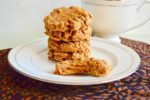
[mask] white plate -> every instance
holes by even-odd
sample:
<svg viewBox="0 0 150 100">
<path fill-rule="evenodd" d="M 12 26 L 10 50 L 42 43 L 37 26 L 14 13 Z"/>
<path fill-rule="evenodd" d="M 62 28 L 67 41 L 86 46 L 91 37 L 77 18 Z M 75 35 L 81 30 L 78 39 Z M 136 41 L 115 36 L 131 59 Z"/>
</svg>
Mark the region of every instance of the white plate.
<svg viewBox="0 0 150 100">
<path fill-rule="evenodd" d="M 111 65 L 113 69 L 109 75 L 102 77 L 87 76 L 73 75 L 66 76 L 54 75 L 53 73 L 55 69 L 55 66 L 56 62 L 51 60 L 48 60 L 47 55 L 47 38 L 43 38 L 43 39 L 36 40 L 32 42 L 21 45 L 11 50 L 8 56 L 9 63 L 10 63 L 15 70 L 20 73 L 31 78 L 46 82 L 58 84 L 75 85 L 86 85 L 99 84 L 103 83 L 110 82 L 124 78 L 135 72 L 139 67 L 140 63 L 140 59 L 137 53 L 135 52 L 131 49 L 126 46 L 110 41 L 103 40 L 98 38 L 92 38 L 91 41 L 92 55 L 93 57 L 107 60 L 110 65 Z"/>
</svg>

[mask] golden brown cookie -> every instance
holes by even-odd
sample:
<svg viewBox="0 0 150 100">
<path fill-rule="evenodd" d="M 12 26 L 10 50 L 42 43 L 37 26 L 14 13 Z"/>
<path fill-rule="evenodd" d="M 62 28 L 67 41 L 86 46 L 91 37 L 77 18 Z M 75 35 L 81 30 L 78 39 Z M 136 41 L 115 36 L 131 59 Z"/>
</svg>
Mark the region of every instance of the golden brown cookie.
<svg viewBox="0 0 150 100">
<path fill-rule="evenodd" d="M 71 31 L 82 29 L 86 29 L 87 26 L 91 25 L 92 21 L 92 17 L 88 12 L 81 8 L 77 7 L 62 7 L 60 8 L 55 9 L 49 14 L 51 15 L 46 16 L 44 20 L 45 24 L 45 27 L 46 31 L 60 31 L 65 32 L 69 30 L 73 30 Z"/>
<path fill-rule="evenodd" d="M 51 60 L 61 61 L 68 60 L 72 60 L 88 57 L 86 58 L 90 57 L 90 54 L 85 52 L 83 53 L 73 53 L 63 52 L 49 51 L 48 54 L 48 58 Z"/>
<path fill-rule="evenodd" d="M 81 74 L 86 74 L 94 76 L 99 76 L 97 77 L 103 76 L 107 74 L 111 71 L 111 68 L 107 62 L 103 60 L 92 58 L 87 58 L 85 59 L 72 60 L 68 60 L 60 62 L 59 61 L 56 65 L 56 68 L 54 74 L 63 75 Z"/>
<path fill-rule="evenodd" d="M 52 40 L 49 38 L 48 42 L 48 46 L 49 50 L 55 51 L 66 52 L 90 52 L 90 45 L 89 41 L 82 41 L 72 42 L 68 42 L 56 41 Z"/>
<path fill-rule="evenodd" d="M 58 31 L 53 31 L 45 32 L 45 34 L 49 36 L 50 39 L 57 41 L 63 41 L 67 42 L 74 41 L 79 41 L 88 40 L 86 41 L 90 40 L 92 31 L 92 29 L 93 28 L 89 27 L 85 30 L 78 30 L 70 32 L 68 31 L 64 32 Z"/>
</svg>

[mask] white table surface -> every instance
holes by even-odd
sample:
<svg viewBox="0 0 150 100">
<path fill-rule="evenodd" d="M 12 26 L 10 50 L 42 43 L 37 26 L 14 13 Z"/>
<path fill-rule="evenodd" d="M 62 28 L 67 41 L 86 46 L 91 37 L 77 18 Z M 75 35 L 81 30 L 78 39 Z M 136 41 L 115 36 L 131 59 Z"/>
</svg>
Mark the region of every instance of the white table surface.
<svg viewBox="0 0 150 100">
<path fill-rule="evenodd" d="M 43 0 L 1 0 L 0 3 L 0 49 L 11 48 L 16 46 L 22 43 L 30 41 L 39 38 L 46 36 L 43 34 L 44 32 L 43 18 L 54 8 L 64 6 L 76 5 L 80 6 L 80 0 Z M 125 33 L 120 36 L 128 38 L 130 39 L 139 40 L 150 44 L 150 21 L 144 25 L 138 28 L 131 31 Z M 150 16 L 150 6 L 144 6 L 143 9 L 146 9 L 137 19 L 136 23 L 140 23 L 138 21 L 149 16 Z"/>
</svg>

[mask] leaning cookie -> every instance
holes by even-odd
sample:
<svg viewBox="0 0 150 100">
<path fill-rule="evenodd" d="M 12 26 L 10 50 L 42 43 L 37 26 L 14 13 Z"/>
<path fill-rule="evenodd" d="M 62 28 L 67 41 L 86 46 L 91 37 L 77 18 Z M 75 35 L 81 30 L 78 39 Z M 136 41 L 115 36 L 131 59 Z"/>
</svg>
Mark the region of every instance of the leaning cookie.
<svg viewBox="0 0 150 100">
<path fill-rule="evenodd" d="M 82 74 L 86 74 L 99 77 L 101 76 L 108 75 L 106 74 L 110 73 L 111 69 L 111 67 L 106 61 L 98 59 L 92 58 L 88 58 L 84 59 L 72 60 L 68 60 L 60 62 L 59 61 L 56 65 L 56 68 L 54 74 L 63 75 L 67 75 Z"/>
</svg>

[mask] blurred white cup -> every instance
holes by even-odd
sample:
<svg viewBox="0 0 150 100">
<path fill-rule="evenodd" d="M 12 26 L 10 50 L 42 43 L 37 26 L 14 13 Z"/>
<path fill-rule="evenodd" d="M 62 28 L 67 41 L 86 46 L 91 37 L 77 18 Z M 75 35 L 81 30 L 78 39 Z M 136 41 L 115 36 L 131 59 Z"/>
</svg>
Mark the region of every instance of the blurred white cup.
<svg viewBox="0 0 150 100">
<path fill-rule="evenodd" d="M 150 19 L 149 17 L 139 24 L 129 28 L 128 27 L 131 21 L 132 22 L 134 20 L 136 15 L 140 9 L 144 4 L 150 4 L 147 0 L 81 0 L 82 7 L 89 11 L 93 16 L 93 23 L 92 28 L 93 26 L 93 31 L 94 35 L 104 38 L 105 38 L 119 42 L 120 42 L 119 35 L 120 34 L 125 32 L 136 28 L 144 24 Z"/>
</svg>

